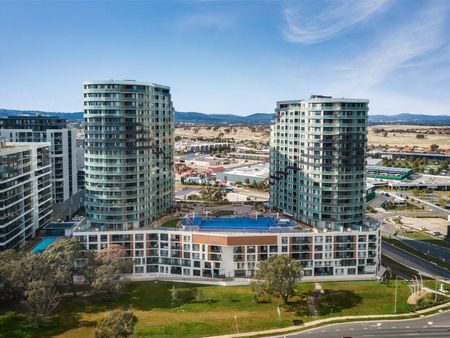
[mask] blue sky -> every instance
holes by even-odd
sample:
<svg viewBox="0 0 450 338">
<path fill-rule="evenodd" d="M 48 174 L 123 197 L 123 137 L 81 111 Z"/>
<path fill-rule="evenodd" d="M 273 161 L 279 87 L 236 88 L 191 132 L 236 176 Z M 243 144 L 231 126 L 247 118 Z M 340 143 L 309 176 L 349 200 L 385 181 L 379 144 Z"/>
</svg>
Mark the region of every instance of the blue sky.
<svg viewBox="0 0 450 338">
<path fill-rule="evenodd" d="M 86 80 L 107 79 L 133 79 L 171 85 L 175 108 L 180 111 L 196 111 L 208 113 L 232 113 L 242 115 L 261 112 L 272 112 L 277 100 L 305 98 L 312 94 L 369 98 L 371 113 L 386 114 L 405 113 L 450 114 L 450 1 L 443 0 L 429 1 L 312 1 L 124 1 L 0 1 L 0 108 L 58 111 L 82 111 L 82 82 Z"/>
</svg>

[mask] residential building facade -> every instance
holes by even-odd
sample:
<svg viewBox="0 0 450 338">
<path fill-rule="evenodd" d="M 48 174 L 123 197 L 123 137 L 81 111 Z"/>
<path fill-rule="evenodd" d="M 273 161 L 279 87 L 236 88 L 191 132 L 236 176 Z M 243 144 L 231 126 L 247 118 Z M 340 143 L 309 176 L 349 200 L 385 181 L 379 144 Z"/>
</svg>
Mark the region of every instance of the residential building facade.
<svg viewBox="0 0 450 338">
<path fill-rule="evenodd" d="M 20 247 L 25 241 L 34 237 L 37 229 L 46 225 L 50 222 L 52 211 L 51 161 L 50 160 L 50 143 L 8 143 L 1 140 L 0 145 L 0 250 Z"/>
<path fill-rule="evenodd" d="M 275 110 L 276 114 L 271 130 L 270 179 L 270 202 L 271 206 L 310 226 L 332 230 L 347 229 L 359 229 L 365 217 L 365 156 L 367 136 L 368 99 L 347 99 L 313 95 L 309 100 L 279 101 Z"/>
<path fill-rule="evenodd" d="M 252 278 L 258 264 L 272 255 L 286 254 L 302 263 L 306 280 L 336 280 L 375 279 L 380 263 L 381 239 L 379 226 L 365 219 L 365 153 L 368 100 L 337 99 L 315 96 L 308 100 L 278 102 L 276 121 L 272 128 L 270 172 L 271 186 L 270 197 L 272 206 L 289 218 L 280 218 L 279 213 L 270 213 L 264 216 L 232 217 L 185 216 L 181 228 L 153 228 L 154 214 L 150 213 L 148 219 L 136 219 L 135 207 L 145 210 L 146 206 L 138 203 L 135 197 L 142 198 L 136 190 L 141 184 L 135 180 L 141 169 L 138 164 L 147 159 L 135 160 L 133 137 L 128 135 L 130 156 L 120 152 L 122 132 L 127 133 L 120 121 L 133 122 L 134 107 L 141 103 L 133 100 L 140 94 L 137 82 L 86 83 L 85 94 L 96 94 L 86 104 L 86 179 L 88 224 L 75 228 L 73 236 L 83 244 L 85 249 L 98 251 L 118 244 L 125 249 L 124 256 L 133 261 L 133 274 L 144 276 L 181 276 L 185 278 Z M 143 95 L 154 95 L 152 85 L 142 85 L 149 93 Z M 132 165 L 126 167 L 120 162 L 122 158 L 131 160 Z M 160 145 L 170 146 L 171 139 L 162 139 Z M 126 115 L 120 108 L 124 105 L 131 108 Z M 113 144 L 105 143 L 104 139 L 115 140 Z M 125 100 L 116 104 L 112 98 Z M 103 110 L 112 105 L 111 112 Z M 141 137 L 152 140 L 151 135 Z"/>
<path fill-rule="evenodd" d="M 174 112 L 169 87 L 148 83 L 132 81 L 90 81 L 84 83 L 85 152 L 85 161 L 86 215 L 91 228 L 102 230 L 115 230 L 138 229 L 148 225 L 163 214 L 174 205 Z"/>
<path fill-rule="evenodd" d="M 12 142 L 50 142 L 51 146 L 50 149 L 52 190 L 53 198 L 54 203 L 62 203 L 77 193 L 78 189 L 77 176 L 76 128 L 67 128 L 67 123 L 65 119 L 40 116 L 17 116 L 4 119 L 0 119 L 0 136 Z"/>
<path fill-rule="evenodd" d="M 304 280 L 332 280 L 375 279 L 380 262 L 381 239 L 379 228 L 347 231 L 280 231 L 276 232 L 266 231 L 247 231 L 242 230 L 214 232 L 174 229 L 154 229 L 123 231 L 110 231 L 74 230 L 75 238 L 81 242 L 86 250 L 100 250 L 115 244 L 125 248 L 127 258 L 133 261 L 135 275 L 162 276 L 182 276 L 188 278 L 249 278 L 253 276 L 258 263 L 265 260 L 271 255 L 286 254 L 300 261 L 304 268 Z"/>
</svg>

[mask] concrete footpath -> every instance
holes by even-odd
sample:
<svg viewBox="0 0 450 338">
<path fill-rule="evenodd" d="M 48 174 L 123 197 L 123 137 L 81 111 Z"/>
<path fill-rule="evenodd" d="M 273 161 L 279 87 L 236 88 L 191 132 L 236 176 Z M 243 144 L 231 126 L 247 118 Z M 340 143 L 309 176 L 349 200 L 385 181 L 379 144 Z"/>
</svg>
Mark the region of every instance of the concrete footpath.
<svg viewBox="0 0 450 338">
<path fill-rule="evenodd" d="M 269 336 L 286 334 L 304 330 L 308 328 L 330 324 L 337 321 L 356 322 L 368 322 L 377 321 L 377 319 L 390 320 L 388 319 L 396 320 L 409 319 L 412 317 L 421 317 L 435 312 L 441 310 L 446 309 L 446 311 L 450 311 L 450 302 L 447 303 L 421 310 L 402 314 L 394 314 L 354 316 L 350 316 L 334 317 L 322 319 L 304 323 L 303 325 L 291 326 L 283 328 L 266 330 L 262 331 L 246 332 L 238 334 L 231 334 L 219 336 L 213 336 L 208 338 L 255 337 L 256 336 Z"/>
</svg>

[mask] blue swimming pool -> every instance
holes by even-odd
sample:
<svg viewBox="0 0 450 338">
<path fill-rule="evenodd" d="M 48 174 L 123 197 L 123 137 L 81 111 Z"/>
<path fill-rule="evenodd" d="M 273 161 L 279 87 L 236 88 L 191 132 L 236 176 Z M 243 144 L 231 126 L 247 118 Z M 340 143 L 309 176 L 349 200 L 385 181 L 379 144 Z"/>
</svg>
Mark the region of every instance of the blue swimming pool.
<svg viewBox="0 0 450 338">
<path fill-rule="evenodd" d="M 45 237 L 35 246 L 32 248 L 33 253 L 39 253 L 44 251 L 51 243 L 55 241 L 56 237 Z"/>
<path fill-rule="evenodd" d="M 229 217 L 207 218 L 197 217 L 193 218 L 191 217 L 188 219 L 182 219 L 182 225 L 188 227 L 197 227 L 201 230 L 257 230 L 259 231 L 264 230 L 268 231 L 270 228 L 283 226 L 287 226 L 292 225 L 285 223 L 281 224 L 279 221 L 274 218 L 266 217 L 260 217 L 256 218 L 248 217 Z"/>
</svg>

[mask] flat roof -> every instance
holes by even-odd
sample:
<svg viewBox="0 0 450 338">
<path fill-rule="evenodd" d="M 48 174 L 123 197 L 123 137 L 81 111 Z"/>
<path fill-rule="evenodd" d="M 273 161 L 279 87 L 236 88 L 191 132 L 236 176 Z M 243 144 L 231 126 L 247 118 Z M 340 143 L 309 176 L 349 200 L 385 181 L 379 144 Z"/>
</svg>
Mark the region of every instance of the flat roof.
<svg viewBox="0 0 450 338">
<path fill-rule="evenodd" d="M 158 84 L 149 82 L 144 82 L 133 80 L 117 80 L 111 79 L 109 80 L 91 80 L 85 81 L 84 80 L 83 85 L 97 84 L 114 84 L 135 85 L 142 85 L 146 86 L 159 87 L 167 89 L 171 88 L 168 86 Z"/>
<path fill-rule="evenodd" d="M 43 229 L 47 230 L 50 229 L 69 229 L 75 227 L 75 225 L 79 222 L 63 222 L 59 223 L 51 223 L 44 226 Z"/>
<path fill-rule="evenodd" d="M 375 166 L 381 162 L 382 162 L 382 159 L 368 158 L 366 160 L 367 166 Z"/>
<path fill-rule="evenodd" d="M 23 151 L 30 150 L 34 148 L 46 147 L 50 147 L 51 144 L 48 142 L 6 142 L 4 147 L 0 147 L 0 155 L 4 155 L 11 154 Z"/>
<path fill-rule="evenodd" d="M 368 190 L 373 188 L 374 186 L 375 188 L 375 185 L 370 183 L 367 183 L 366 181 L 366 189 Z"/>
<path fill-rule="evenodd" d="M 371 170 L 369 169 L 383 171 L 388 172 L 392 172 L 407 173 L 412 171 L 412 169 L 406 168 L 391 167 L 383 166 L 367 166 L 367 170 Z"/>
<path fill-rule="evenodd" d="M 338 103 L 342 102 L 349 103 L 369 103 L 369 99 L 355 98 L 338 98 L 319 96 L 314 96 L 309 99 L 286 100 L 277 101 L 277 104 L 285 104 L 298 103 L 305 102 L 305 103 L 309 102 L 313 102 L 317 103 L 321 102 Z"/>
<path fill-rule="evenodd" d="M 247 176 L 260 177 L 264 177 L 268 175 L 269 173 L 269 165 L 266 163 L 260 164 L 262 163 L 257 163 L 259 164 L 255 164 L 237 167 L 229 170 L 223 171 L 222 174 L 238 175 Z"/>
<path fill-rule="evenodd" d="M 31 111 L 26 111 L 26 113 L 33 114 L 38 114 L 38 115 L 20 115 L 1 117 L 0 119 L 5 119 L 3 120 L 12 119 L 24 119 L 28 120 L 35 119 L 56 120 L 64 122 L 67 119 L 56 116 L 39 115 L 42 114 L 45 114 L 49 112 L 45 112 L 35 111 L 37 112 Z"/>
</svg>

